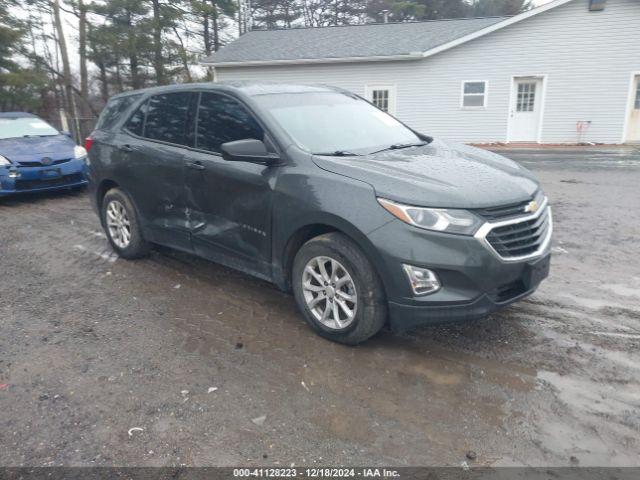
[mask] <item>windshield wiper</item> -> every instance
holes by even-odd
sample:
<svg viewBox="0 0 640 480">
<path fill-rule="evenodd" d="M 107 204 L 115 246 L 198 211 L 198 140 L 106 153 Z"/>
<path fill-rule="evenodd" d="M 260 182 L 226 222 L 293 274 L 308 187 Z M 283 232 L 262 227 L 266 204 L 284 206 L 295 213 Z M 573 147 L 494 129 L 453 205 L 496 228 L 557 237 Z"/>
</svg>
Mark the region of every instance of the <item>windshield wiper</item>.
<svg viewBox="0 0 640 480">
<path fill-rule="evenodd" d="M 347 151 L 339 150 L 337 151 L 329 152 L 313 153 L 313 155 L 322 156 L 344 157 L 349 156 L 360 156 L 362 155 Z"/>
<path fill-rule="evenodd" d="M 381 153 L 382 152 L 392 150 L 396 150 L 408 148 L 413 147 L 417 147 L 427 145 L 429 144 L 426 142 L 421 142 L 419 143 L 395 144 L 391 145 L 390 146 L 380 150 L 372 152 L 371 154 Z"/>
</svg>

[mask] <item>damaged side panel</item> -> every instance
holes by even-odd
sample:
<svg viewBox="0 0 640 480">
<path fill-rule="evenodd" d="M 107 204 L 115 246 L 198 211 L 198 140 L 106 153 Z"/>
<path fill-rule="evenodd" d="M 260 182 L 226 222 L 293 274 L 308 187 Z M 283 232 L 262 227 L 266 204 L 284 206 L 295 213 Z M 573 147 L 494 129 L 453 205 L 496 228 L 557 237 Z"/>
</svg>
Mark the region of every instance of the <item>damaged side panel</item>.
<svg viewBox="0 0 640 480">
<path fill-rule="evenodd" d="M 190 151 L 185 154 L 185 196 L 190 216 L 188 220 L 192 237 L 193 248 L 196 253 L 210 259 L 270 280 L 271 247 L 271 210 L 273 186 L 278 169 L 250 163 L 226 161 L 216 154 Z M 195 163 L 202 168 L 194 169 L 188 166 Z"/>
<path fill-rule="evenodd" d="M 123 134 L 119 144 L 129 146 L 129 151 L 120 152 L 118 164 L 114 166 L 114 176 L 119 179 L 124 189 L 134 197 L 144 223 L 145 236 L 152 241 L 183 250 L 191 251 L 188 226 L 185 217 L 186 204 L 184 194 L 184 161 L 183 148 L 138 139 L 134 144 Z"/>
</svg>

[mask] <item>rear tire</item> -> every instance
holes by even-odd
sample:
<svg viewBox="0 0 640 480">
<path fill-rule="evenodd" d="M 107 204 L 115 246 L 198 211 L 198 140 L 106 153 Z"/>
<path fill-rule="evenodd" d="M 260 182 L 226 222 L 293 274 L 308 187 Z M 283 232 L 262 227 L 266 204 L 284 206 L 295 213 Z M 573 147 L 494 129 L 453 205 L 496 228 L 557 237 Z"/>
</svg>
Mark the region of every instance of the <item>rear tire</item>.
<svg viewBox="0 0 640 480">
<path fill-rule="evenodd" d="M 149 252 L 150 248 L 150 244 L 144 240 L 137 212 L 129 196 L 122 190 L 117 187 L 108 191 L 105 195 L 102 202 L 102 222 L 108 239 L 112 247 L 119 256 L 128 259 L 136 259 L 146 256 Z"/>
<path fill-rule="evenodd" d="M 381 330 L 387 319 L 387 303 L 382 284 L 372 265 L 357 245 L 342 233 L 329 233 L 317 237 L 304 244 L 297 253 L 293 264 L 292 281 L 295 300 L 306 321 L 320 335 L 335 342 L 350 345 L 356 345 L 369 339 Z"/>
</svg>

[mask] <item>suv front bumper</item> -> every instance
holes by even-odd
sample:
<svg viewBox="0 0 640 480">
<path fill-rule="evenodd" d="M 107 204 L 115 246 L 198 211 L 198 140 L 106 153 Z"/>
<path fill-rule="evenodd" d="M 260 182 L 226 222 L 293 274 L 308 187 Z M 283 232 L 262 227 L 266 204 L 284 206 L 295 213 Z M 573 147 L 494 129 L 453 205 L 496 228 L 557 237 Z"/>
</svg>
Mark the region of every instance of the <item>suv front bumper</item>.
<svg viewBox="0 0 640 480">
<path fill-rule="evenodd" d="M 401 332 L 423 325 L 432 325 L 445 323 L 476 320 L 507 306 L 532 294 L 538 287 L 541 281 L 548 276 L 551 254 L 547 254 L 536 261 L 520 265 L 521 271 L 517 279 L 494 290 L 490 293 L 480 292 L 478 297 L 467 303 L 427 302 L 417 305 L 389 302 L 389 310 L 392 329 Z"/>
<path fill-rule="evenodd" d="M 394 331 L 405 331 L 418 326 L 478 319 L 532 294 L 549 274 L 550 254 L 550 240 L 546 241 L 542 250 L 528 258 L 517 261 L 503 260 L 481 239 L 469 236 L 445 234 L 419 229 L 395 220 L 368 234 L 379 254 L 379 271 L 387 294 L 391 326 Z M 420 296 L 414 295 L 402 266 L 404 264 L 426 268 L 436 273 L 442 286 L 436 293 Z"/>
</svg>

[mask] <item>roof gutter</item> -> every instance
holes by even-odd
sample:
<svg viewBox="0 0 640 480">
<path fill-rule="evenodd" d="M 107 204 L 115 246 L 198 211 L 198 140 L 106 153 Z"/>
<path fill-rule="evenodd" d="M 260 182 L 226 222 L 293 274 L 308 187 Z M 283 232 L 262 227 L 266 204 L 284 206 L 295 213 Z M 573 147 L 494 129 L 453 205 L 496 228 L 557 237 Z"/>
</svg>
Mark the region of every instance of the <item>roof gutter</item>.
<svg viewBox="0 0 640 480">
<path fill-rule="evenodd" d="M 233 67 L 273 66 L 278 65 L 313 64 L 353 63 L 370 62 L 397 61 L 403 61 L 418 60 L 423 58 L 423 52 L 413 52 L 408 54 L 381 56 L 347 57 L 324 58 L 312 59 L 267 60 L 244 61 L 228 62 L 215 62 L 199 61 L 201 65 L 214 67 L 218 68 Z"/>
</svg>

